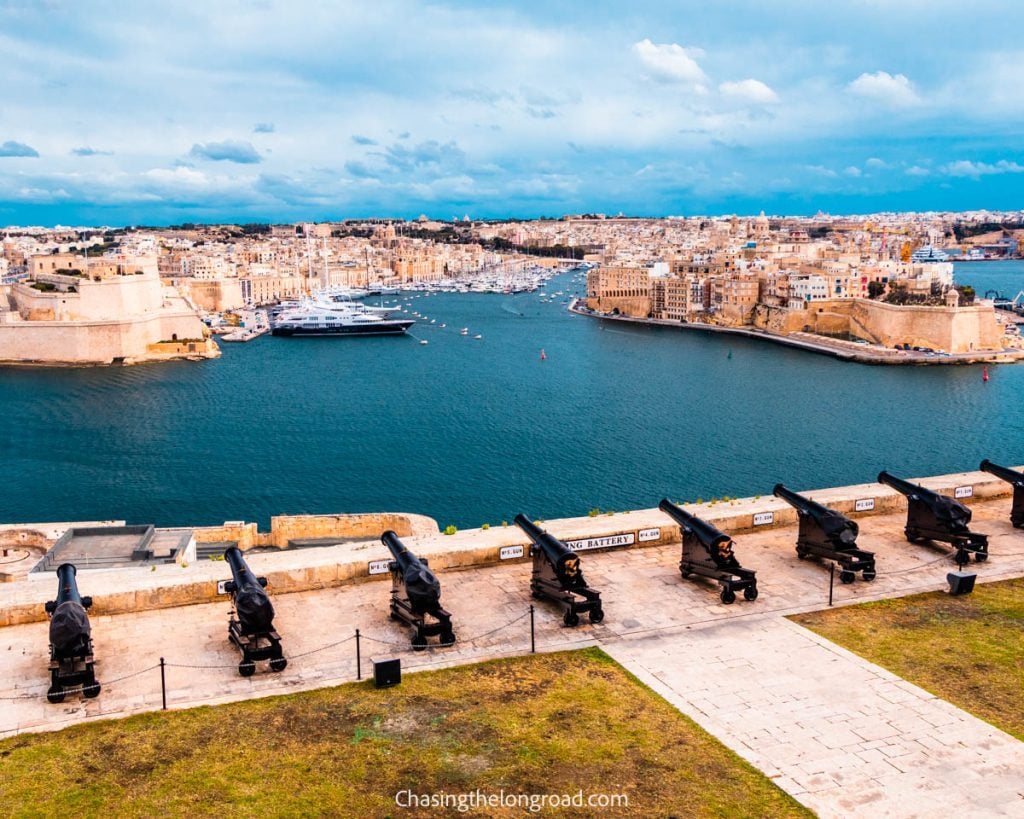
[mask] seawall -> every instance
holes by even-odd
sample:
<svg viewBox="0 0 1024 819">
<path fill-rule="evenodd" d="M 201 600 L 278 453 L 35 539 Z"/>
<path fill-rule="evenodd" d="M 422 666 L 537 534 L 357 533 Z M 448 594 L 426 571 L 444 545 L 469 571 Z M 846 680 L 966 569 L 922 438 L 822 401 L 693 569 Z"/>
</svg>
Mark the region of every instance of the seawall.
<svg viewBox="0 0 1024 819">
<path fill-rule="evenodd" d="M 877 348 L 836 339 L 814 338 L 805 333 L 787 335 L 754 328 L 732 327 L 696 322 L 683 322 L 665 319 L 640 318 L 592 312 L 582 308 L 575 302 L 569 305 L 569 311 L 581 316 L 605 321 L 671 328 L 677 330 L 704 332 L 746 337 L 829 356 L 842 360 L 875 365 L 933 365 L 1011 363 L 1024 360 L 1024 351 L 960 353 L 940 356 L 910 351 L 900 351 Z"/>
</svg>

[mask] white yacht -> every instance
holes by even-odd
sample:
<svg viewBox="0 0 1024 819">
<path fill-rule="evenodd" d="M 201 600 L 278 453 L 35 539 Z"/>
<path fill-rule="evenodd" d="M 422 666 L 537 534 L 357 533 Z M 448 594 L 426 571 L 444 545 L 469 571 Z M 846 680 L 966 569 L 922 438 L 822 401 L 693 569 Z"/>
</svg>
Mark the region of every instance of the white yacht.
<svg viewBox="0 0 1024 819">
<path fill-rule="evenodd" d="M 911 254 L 911 261 L 917 263 L 923 263 L 944 262 L 948 260 L 949 256 L 945 252 L 930 245 L 919 248 Z"/>
<path fill-rule="evenodd" d="M 272 323 L 272 336 L 334 336 L 357 335 L 402 335 L 416 322 L 406 319 L 393 319 L 354 303 L 336 304 L 311 301 L 279 313 Z"/>
</svg>

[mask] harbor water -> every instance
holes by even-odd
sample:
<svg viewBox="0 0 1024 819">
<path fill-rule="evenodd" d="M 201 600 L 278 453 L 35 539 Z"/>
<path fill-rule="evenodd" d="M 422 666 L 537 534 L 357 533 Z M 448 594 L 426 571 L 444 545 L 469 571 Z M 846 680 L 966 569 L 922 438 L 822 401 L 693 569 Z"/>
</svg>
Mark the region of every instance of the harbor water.
<svg viewBox="0 0 1024 819">
<path fill-rule="evenodd" d="M 798 490 L 873 480 L 881 468 L 906 477 L 975 469 L 982 458 L 1015 465 L 1024 462 L 1024 365 L 990 366 L 986 384 L 980 366 L 892 367 L 860 365 L 747 339 L 662 328 L 615 326 L 567 313 L 564 300 L 583 284 L 566 274 L 547 285 L 563 294 L 543 303 L 536 294 L 430 294 L 408 299 L 407 309 L 421 313 L 410 337 L 338 339 L 264 337 L 245 345 L 223 345 L 222 359 L 120 368 L 0 369 L 0 447 L 3 453 L 0 522 L 120 519 L 163 526 L 212 524 L 241 519 L 266 524 L 274 514 L 410 511 L 462 528 L 510 521 L 517 512 L 543 519 L 654 506 L 664 495 L 676 500 L 766 494 L 778 480 Z M 957 280 L 1013 298 L 1024 286 L 1024 262 L 957 264 Z"/>
</svg>

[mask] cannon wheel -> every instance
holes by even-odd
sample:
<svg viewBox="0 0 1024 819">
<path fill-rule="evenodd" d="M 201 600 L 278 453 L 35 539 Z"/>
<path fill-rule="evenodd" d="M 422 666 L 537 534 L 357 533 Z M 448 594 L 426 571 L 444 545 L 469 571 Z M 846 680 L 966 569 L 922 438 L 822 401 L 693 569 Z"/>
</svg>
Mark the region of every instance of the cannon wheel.
<svg viewBox="0 0 1024 819">
<path fill-rule="evenodd" d="M 603 609 L 597 608 L 593 609 L 589 612 L 589 618 L 591 622 L 597 624 L 602 622 L 604 618 L 604 614 Z"/>
<path fill-rule="evenodd" d="M 98 697 L 101 691 L 101 685 L 97 682 L 93 682 L 84 686 L 83 685 L 82 693 L 84 697 L 90 699 Z"/>
<path fill-rule="evenodd" d="M 840 579 L 841 583 L 846 584 L 850 584 L 854 582 L 856 576 L 854 572 L 847 570 L 842 570 L 840 573 Z"/>
<path fill-rule="evenodd" d="M 565 612 L 563 620 L 565 626 L 570 627 L 574 627 L 578 625 L 580 620 L 579 615 L 574 610 L 570 609 Z"/>
<path fill-rule="evenodd" d="M 743 590 L 744 598 L 748 601 L 753 601 L 757 599 L 758 595 L 758 591 L 756 586 L 749 586 Z"/>
<path fill-rule="evenodd" d="M 868 581 L 872 581 L 877 577 L 876 572 L 873 568 L 871 569 L 865 569 L 862 574 L 863 580 Z"/>
<path fill-rule="evenodd" d="M 910 530 L 908 528 L 905 532 L 906 539 L 913 544 L 923 543 L 926 539 L 920 536 L 915 530 Z"/>
<path fill-rule="evenodd" d="M 65 692 L 63 687 L 58 685 L 52 685 L 47 692 L 47 701 L 52 704 L 58 704 L 64 701 L 65 697 Z"/>
<path fill-rule="evenodd" d="M 269 666 L 272 672 L 277 672 L 283 671 L 288 666 L 288 660 L 283 657 L 270 659 Z"/>
<path fill-rule="evenodd" d="M 418 651 L 422 651 L 426 649 L 427 645 L 427 641 L 425 637 L 417 631 L 417 632 L 412 638 L 411 642 L 413 650 Z"/>
<path fill-rule="evenodd" d="M 238 671 L 241 677 L 249 677 L 253 676 L 256 670 L 255 662 L 250 660 L 242 660 L 238 666 Z"/>
<path fill-rule="evenodd" d="M 439 643 L 443 646 L 450 646 L 455 644 L 456 638 L 454 631 L 443 632 L 439 637 Z"/>
<path fill-rule="evenodd" d="M 729 588 L 724 588 L 721 592 L 720 597 L 722 604 L 729 605 L 735 602 L 736 598 L 735 592 Z"/>
<path fill-rule="evenodd" d="M 799 560 L 806 560 L 809 554 L 800 549 L 796 549 L 796 553 Z"/>
<path fill-rule="evenodd" d="M 975 562 L 985 562 L 988 558 L 988 553 L 979 551 L 975 553 Z"/>
</svg>

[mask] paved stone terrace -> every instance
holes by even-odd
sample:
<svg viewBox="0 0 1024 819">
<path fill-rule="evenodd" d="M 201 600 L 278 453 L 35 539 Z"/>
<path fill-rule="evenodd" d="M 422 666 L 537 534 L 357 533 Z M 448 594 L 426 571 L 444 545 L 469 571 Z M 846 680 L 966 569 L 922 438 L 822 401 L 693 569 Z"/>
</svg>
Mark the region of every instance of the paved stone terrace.
<svg viewBox="0 0 1024 819">
<path fill-rule="evenodd" d="M 829 573 L 821 563 L 795 559 L 795 526 L 748 532 L 736 537 L 740 563 L 758 571 L 759 600 L 722 606 L 714 584 L 680 578 L 678 545 L 580 554 L 589 583 L 603 592 L 605 622 L 566 630 L 559 612 L 544 602 L 536 603 L 536 645 L 541 652 L 599 644 L 695 720 L 822 816 L 1024 815 L 1024 744 L 784 620 L 783 615 L 827 606 Z M 356 679 L 354 629 L 361 629 L 363 677 L 370 675 L 370 656 L 400 654 L 405 672 L 530 651 L 528 563 L 441 572 L 444 605 L 452 612 L 459 642 L 454 648 L 411 652 L 406 631 L 388 619 L 389 584 L 375 581 L 274 597 L 278 628 L 291 663 L 280 675 L 262 669 L 248 680 L 237 675 L 238 655 L 226 638 L 227 602 L 92 618 L 102 695 L 91 701 L 72 695 L 62 706 L 45 703 L 47 627 L 43 622 L 0 628 L 0 737 L 24 731 L 52 730 L 94 718 L 112 717 L 161 708 L 159 657 L 167 658 L 168 706 L 174 708 L 315 688 Z M 903 514 L 885 514 L 863 521 L 860 546 L 877 553 L 879 574 L 876 581 L 834 586 L 837 605 L 945 588 L 952 562 L 943 550 L 908 544 L 902 536 Z M 990 533 L 991 560 L 976 566 L 982 581 L 1024 576 L 1024 536 L 1008 523 L 1008 498 L 973 504 L 975 529 Z M 257 573 L 261 555 L 250 559 Z"/>
</svg>

